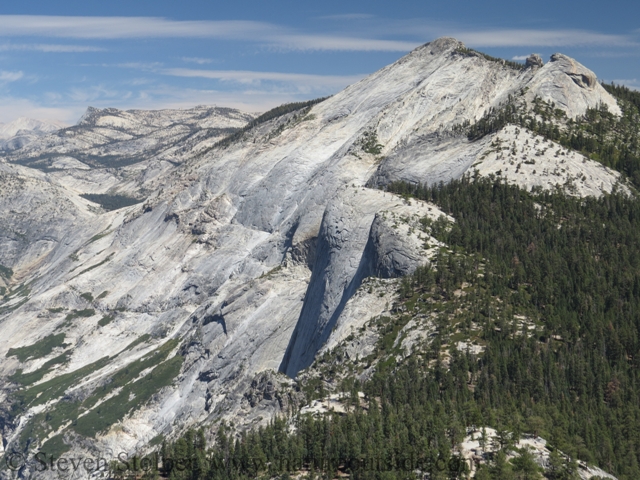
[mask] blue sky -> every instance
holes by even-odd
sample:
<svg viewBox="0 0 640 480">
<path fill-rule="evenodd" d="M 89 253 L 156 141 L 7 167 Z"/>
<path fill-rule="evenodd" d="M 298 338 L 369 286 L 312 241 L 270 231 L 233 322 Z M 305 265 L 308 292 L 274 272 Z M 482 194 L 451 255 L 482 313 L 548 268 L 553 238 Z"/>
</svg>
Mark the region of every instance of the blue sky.
<svg viewBox="0 0 640 480">
<path fill-rule="evenodd" d="M 314 98 L 334 93 L 364 76 L 392 62 L 419 45 L 443 35 L 454 36 L 473 48 L 504 58 L 522 58 L 532 52 L 540 53 L 545 60 L 555 51 L 569 54 L 596 72 L 601 79 L 640 88 L 640 2 L 632 0 L 606 2 L 543 0 L 534 2 L 461 0 L 437 1 L 276 1 L 165 1 L 25 0 L 0 7 L 0 123 L 22 116 L 75 123 L 87 106 L 127 108 L 180 108 L 203 104 L 237 107 L 249 111 L 262 111 L 284 102 Z"/>
</svg>

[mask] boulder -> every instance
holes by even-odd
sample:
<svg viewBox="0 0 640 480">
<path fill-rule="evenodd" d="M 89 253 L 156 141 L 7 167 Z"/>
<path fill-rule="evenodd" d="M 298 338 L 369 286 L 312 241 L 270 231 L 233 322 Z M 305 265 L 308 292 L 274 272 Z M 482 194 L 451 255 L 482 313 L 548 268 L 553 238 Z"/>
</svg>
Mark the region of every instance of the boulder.
<svg viewBox="0 0 640 480">
<path fill-rule="evenodd" d="M 543 67 L 544 63 L 540 55 L 534 53 L 529 56 L 526 60 L 525 64 L 527 68 L 536 68 Z"/>
</svg>

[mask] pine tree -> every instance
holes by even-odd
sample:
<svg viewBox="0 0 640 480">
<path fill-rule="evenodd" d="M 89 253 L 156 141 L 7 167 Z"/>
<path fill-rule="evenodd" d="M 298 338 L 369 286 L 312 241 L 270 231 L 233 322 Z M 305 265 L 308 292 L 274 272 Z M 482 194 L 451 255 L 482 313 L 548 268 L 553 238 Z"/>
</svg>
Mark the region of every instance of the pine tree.
<svg viewBox="0 0 640 480">
<path fill-rule="evenodd" d="M 536 480 L 541 478 L 541 469 L 535 461 L 534 457 L 527 448 L 523 448 L 520 453 L 520 455 L 515 457 L 512 462 L 516 480 Z"/>
<path fill-rule="evenodd" d="M 511 464 L 508 461 L 505 453 L 502 449 L 496 453 L 494 464 L 490 467 L 491 478 L 494 480 L 514 480 L 515 478 Z"/>
</svg>

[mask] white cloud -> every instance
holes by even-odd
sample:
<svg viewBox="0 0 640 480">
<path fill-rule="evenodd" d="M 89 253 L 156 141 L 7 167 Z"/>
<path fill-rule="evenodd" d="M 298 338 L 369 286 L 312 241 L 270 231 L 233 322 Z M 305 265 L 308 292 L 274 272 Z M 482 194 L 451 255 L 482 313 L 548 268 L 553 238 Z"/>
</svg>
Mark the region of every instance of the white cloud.
<svg viewBox="0 0 640 480">
<path fill-rule="evenodd" d="M 133 78 L 129 80 L 128 80 L 124 83 L 128 85 L 135 86 L 148 85 L 154 82 L 153 81 L 153 80 L 146 78 Z"/>
<path fill-rule="evenodd" d="M 60 121 L 68 124 L 75 123 L 84 110 L 86 110 L 86 106 L 56 107 L 44 106 L 27 99 L 10 97 L 0 97 L 0 104 L 3 106 L 0 110 L 0 122 L 8 123 L 20 117 L 32 118 L 41 120 Z"/>
<path fill-rule="evenodd" d="M 13 72 L 9 71 L 0 71 L 0 83 L 7 83 L 16 81 L 24 77 L 24 75 L 22 71 Z"/>
<path fill-rule="evenodd" d="M 350 14 L 343 14 L 331 15 L 316 17 L 320 19 L 333 20 L 354 20 L 369 19 L 375 16 L 371 14 L 359 13 L 352 13 Z"/>
<path fill-rule="evenodd" d="M 458 39 L 473 46 L 482 47 L 521 47 L 526 46 L 563 47 L 600 47 L 604 46 L 627 47 L 636 47 L 640 45 L 637 41 L 626 35 L 605 34 L 586 30 L 546 30 L 524 29 L 497 29 L 482 31 L 459 31 L 452 34 Z"/>
<path fill-rule="evenodd" d="M 358 81 L 366 75 L 361 75 L 339 76 L 273 72 L 242 71 L 236 70 L 202 70 L 179 68 L 162 70 L 161 73 L 166 75 L 182 77 L 203 78 L 225 81 L 231 81 L 247 85 L 257 85 L 264 81 L 279 82 L 296 85 L 300 88 L 327 89 L 340 89 Z"/>
<path fill-rule="evenodd" d="M 478 28 L 472 24 L 465 24 L 448 21 L 437 21 L 427 18 L 414 18 L 412 19 L 375 19 L 364 27 L 358 29 L 358 33 L 349 33 L 358 36 L 372 35 L 378 38 L 385 37 L 402 38 L 406 39 L 412 37 L 425 41 L 444 36 L 454 37 L 473 47 L 516 47 L 520 46 L 533 47 L 539 46 L 544 47 L 636 47 L 640 46 L 637 32 L 627 32 L 605 33 L 598 31 L 582 29 L 571 29 L 499 28 Z M 348 26 L 353 29 L 353 23 Z"/>
<path fill-rule="evenodd" d="M 71 45 L 49 44 L 12 44 L 0 44 L 0 51 L 37 51 L 49 53 L 57 53 L 92 52 L 105 51 L 105 48 L 90 46 Z"/>
<path fill-rule="evenodd" d="M 258 42 L 269 46 L 290 50 L 386 51 L 409 51 L 420 43 L 346 36 L 318 35 L 302 35 L 288 28 L 264 22 L 250 21 L 178 21 L 153 17 L 93 17 L 6 15 L 0 15 L 0 35 L 5 36 L 35 36 L 94 39 L 157 38 L 209 38 Z"/>
<path fill-rule="evenodd" d="M 96 85 L 88 88 L 72 88 L 67 96 L 74 102 L 78 102 L 86 105 L 88 103 L 98 100 L 110 99 L 111 102 L 115 99 L 121 100 L 132 97 L 132 92 L 123 92 L 108 88 L 103 85 Z"/>
<path fill-rule="evenodd" d="M 2 36 L 40 36 L 70 38 L 116 39 L 129 38 L 170 38 L 179 37 L 243 39 L 249 36 L 264 35 L 275 32 L 279 28 L 267 23 L 251 21 L 177 21 L 154 17 L 43 16 L 33 15 L 0 15 L 0 31 Z"/>
<path fill-rule="evenodd" d="M 102 66 L 110 67 L 113 66 L 121 68 L 145 69 L 149 69 L 151 70 L 163 66 L 163 62 L 123 62 L 125 63 L 120 63 L 113 65 L 106 64 L 102 64 Z"/>
<path fill-rule="evenodd" d="M 213 63 L 213 59 L 194 57 L 182 57 L 182 60 L 187 63 L 195 63 L 200 65 Z"/>
<path fill-rule="evenodd" d="M 475 47 L 520 47 L 524 46 L 569 47 L 587 46 L 636 47 L 640 45 L 634 35 L 610 34 L 578 29 L 491 29 L 481 30 L 463 27 L 447 22 L 436 22 L 416 19 L 384 22 L 357 32 L 350 31 L 347 35 L 302 34 L 294 29 L 265 22 L 237 20 L 215 21 L 211 20 L 181 21 L 155 17 L 115 17 L 0 15 L 0 33 L 3 37 L 20 36 L 34 36 L 93 39 L 160 38 L 207 38 L 255 42 L 272 47 L 288 50 L 387 51 L 407 52 L 429 39 L 444 35 L 451 35 Z M 320 18 L 343 20 L 370 18 L 367 14 L 354 13 Z M 58 45 L 54 51 L 78 51 L 65 49 L 96 48 Z M 401 36 L 404 40 L 380 39 L 382 35 Z M 414 41 L 407 40 L 407 36 L 414 37 Z"/>
<path fill-rule="evenodd" d="M 88 67 L 122 68 L 129 69 L 153 70 L 163 66 L 164 64 L 161 62 L 124 62 L 120 63 L 83 63 L 79 66 Z"/>
<path fill-rule="evenodd" d="M 399 52 L 407 52 L 413 50 L 424 42 L 413 41 L 383 40 L 342 36 L 308 35 L 295 35 L 289 34 L 285 35 L 274 36 L 269 43 L 270 46 L 288 50 L 311 51 L 315 50 L 320 51 L 376 51 Z"/>
<path fill-rule="evenodd" d="M 512 60 L 517 61 L 522 61 L 526 60 L 529 56 L 530 55 L 517 55 L 512 57 Z"/>
</svg>

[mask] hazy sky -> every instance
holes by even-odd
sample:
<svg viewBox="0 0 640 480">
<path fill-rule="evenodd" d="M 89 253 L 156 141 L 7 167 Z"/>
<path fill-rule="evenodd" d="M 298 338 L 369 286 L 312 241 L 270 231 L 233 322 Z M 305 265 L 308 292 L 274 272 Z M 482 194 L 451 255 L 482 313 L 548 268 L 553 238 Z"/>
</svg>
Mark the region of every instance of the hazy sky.
<svg viewBox="0 0 640 480">
<path fill-rule="evenodd" d="M 540 53 L 546 61 L 552 52 L 564 52 L 591 68 L 601 79 L 640 88 L 640 2 L 633 0 L 600 2 L 590 1 L 437 1 L 276 1 L 163 1 L 28 0 L 0 6 L 0 123 L 22 116 L 74 123 L 87 107 L 146 108 L 187 107 L 200 104 L 231 106 L 258 112 L 288 101 L 308 99 L 330 94 L 401 57 L 415 47 L 440 36 L 454 36 L 471 47 L 499 57 L 520 59 L 533 52 Z"/>
</svg>

